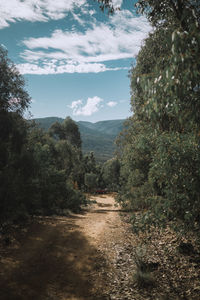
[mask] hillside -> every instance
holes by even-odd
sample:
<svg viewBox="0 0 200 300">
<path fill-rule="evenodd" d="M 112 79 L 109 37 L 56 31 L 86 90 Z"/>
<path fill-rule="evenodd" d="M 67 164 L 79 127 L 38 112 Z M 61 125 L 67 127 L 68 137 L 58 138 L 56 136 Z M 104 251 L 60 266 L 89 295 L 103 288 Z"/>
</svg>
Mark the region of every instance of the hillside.
<svg viewBox="0 0 200 300">
<path fill-rule="evenodd" d="M 123 127 L 124 120 L 107 120 L 105 121 L 101 121 L 94 123 L 83 121 L 76 122 L 80 131 L 82 142 L 82 148 L 84 153 L 92 151 L 95 153 L 96 160 L 99 162 L 104 162 L 109 159 L 113 156 L 115 150 L 115 146 L 114 142 L 118 134 L 122 131 Z M 61 123 L 65 120 L 57 117 L 48 117 L 46 118 L 39 118 L 34 120 L 39 126 L 45 130 L 48 130 L 51 126 L 51 125 L 57 121 Z"/>
</svg>

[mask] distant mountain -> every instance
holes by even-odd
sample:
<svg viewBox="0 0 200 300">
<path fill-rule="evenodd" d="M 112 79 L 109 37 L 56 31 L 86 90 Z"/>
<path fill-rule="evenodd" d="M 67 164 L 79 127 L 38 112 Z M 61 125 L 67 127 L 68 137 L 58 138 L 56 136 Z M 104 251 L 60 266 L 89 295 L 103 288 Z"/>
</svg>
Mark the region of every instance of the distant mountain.
<svg viewBox="0 0 200 300">
<path fill-rule="evenodd" d="M 122 129 L 123 128 L 123 124 L 125 120 L 124 119 L 122 120 L 114 120 L 100 121 L 95 123 L 80 121 L 79 120 L 78 124 L 82 124 L 86 127 L 95 130 L 104 134 L 106 133 L 107 134 L 117 136 Z"/>
<path fill-rule="evenodd" d="M 101 121 L 94 123 L 83 121 L 76 122 L 79 128 L 81 136 L 82 142 L 82 148 L 84 153 L 92 151 L 95 153 L 96 160 L 99 162 L 104 162 L 109 159 L 112 158 L 115 150 L 115 146 L 114 142 L 118 134 L 122 131 L 123 127 L 124 119 L 116 120 Z M 64 119 L 56 117 L 48 117 L 46 118 L 39 118 L 34 120 L 39 126 L 45 130 L 49 129 L 53 123 L 58 122 L 63 123 Z"/>
<path fill-rule="evenodd" d="M 57 122 L 61 123 L 65 120 L 64 119 L 57 117 L 47 117 L 43 118 L 37 118 L 32 120 L 35 121 L 39 126 L 41 128 L 47 131 L 51 126 L 53 123 Z"/>
</svg>

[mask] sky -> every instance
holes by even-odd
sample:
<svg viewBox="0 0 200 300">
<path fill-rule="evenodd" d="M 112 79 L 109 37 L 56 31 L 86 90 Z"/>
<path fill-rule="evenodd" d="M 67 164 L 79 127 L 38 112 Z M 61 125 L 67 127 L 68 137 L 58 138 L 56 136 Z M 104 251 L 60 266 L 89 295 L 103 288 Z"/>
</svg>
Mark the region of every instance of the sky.
<svg viewBox="0 0 200 300">
<path fill-rule="evenodd" d="M 131 66 L 135 64 L 137 55 L 144 39 L 152 29 L 144 16 L 137 15 L 134 6 L 135 0 L 113 0 L 114 8 L 121 8 L 112 15 L 101 11 L 97 2 L 93 0 L 0 0 L 0 44 L 8 50 L 8 56 L 16 65 L 26 82 L 26 89 L 32 99 L 30 109 L 33 118 L 56 116 L 64 118 L 68 116 L 77 121 L 84 121 L 95 122 L 103 120 L 123 119 L 131 116 L 130 101 L 130 80 L 128 76 Z"/>
</svg>

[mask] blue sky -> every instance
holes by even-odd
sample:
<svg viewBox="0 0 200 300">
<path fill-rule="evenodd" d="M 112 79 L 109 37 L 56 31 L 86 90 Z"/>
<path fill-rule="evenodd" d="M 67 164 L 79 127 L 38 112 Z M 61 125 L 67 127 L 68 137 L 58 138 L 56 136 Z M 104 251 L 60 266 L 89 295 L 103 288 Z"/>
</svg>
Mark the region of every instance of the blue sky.
<svg viewBox="0 0 200 300">
<path fill-rule="evenodd" d="M 136 15 L 133 0 L 113 0 L 113 5 L 122 9 L 111 16 L 100 11 L 98 4 L 92 0 L 0 0 L 0 43 L 7 48 L 9 56 L 26 79 L 26 87 L 32 99 L 30 110 L 34 118 L 53 116 L 63 117 L 70 116 L 75 120 L 85 120 L 93 122 L 102 120 L 121 119 L 130 116 L 130 93 L 128 72 L 135 59 L 143 40 L 151 29 L 145 17 Z"/>
</svg>

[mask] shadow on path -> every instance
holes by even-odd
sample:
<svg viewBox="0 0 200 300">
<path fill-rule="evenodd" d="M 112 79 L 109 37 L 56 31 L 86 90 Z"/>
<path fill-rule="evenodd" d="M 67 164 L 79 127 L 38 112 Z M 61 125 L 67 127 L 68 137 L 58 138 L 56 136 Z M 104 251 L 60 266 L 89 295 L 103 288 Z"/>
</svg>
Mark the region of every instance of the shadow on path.
<svg viewBox="0 0 200 300">
<path fill-rule="evenodd" d="M 107 264 L 101 254 L 90 244 L 83 234 L 79 231 L 79 227 L 75 225 L 73 219 L 61 217 L 55 220 L 52 218 L 43 222 L 37 222 L 31 225 L 28 231 L 15 249 L 8 249 L 7 254 L 1 259 L 0 268 L 0 299 L 5 300 L 54 300 L 89 299 L 93 300 L 96 299 L 100 300 L 107 299 L 98 291 L 98 285 L 93 274 L 97 273 L 100 267 Z"/>
</svg>

